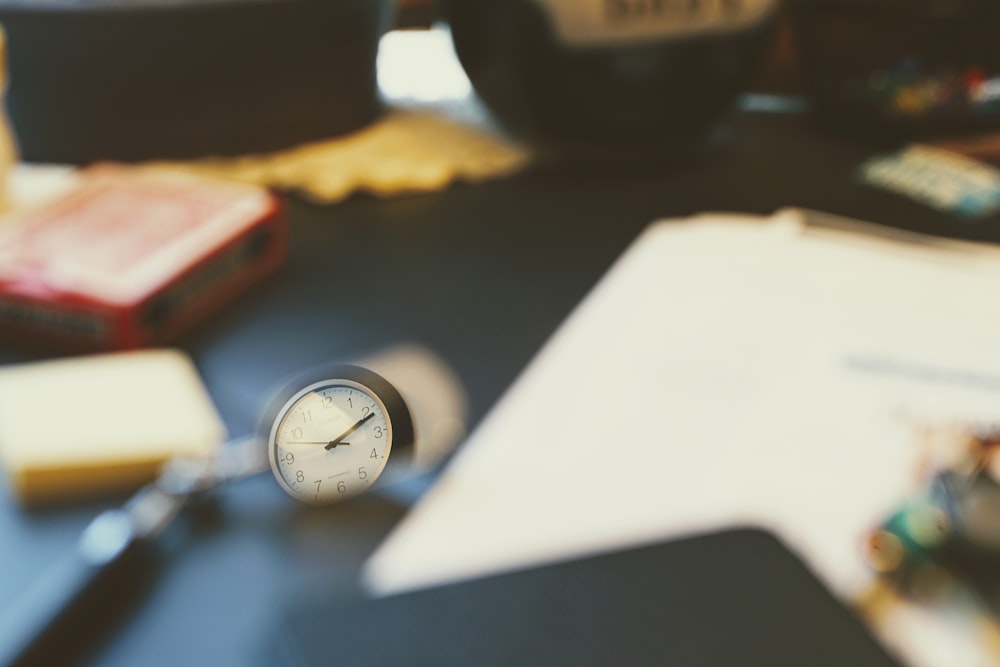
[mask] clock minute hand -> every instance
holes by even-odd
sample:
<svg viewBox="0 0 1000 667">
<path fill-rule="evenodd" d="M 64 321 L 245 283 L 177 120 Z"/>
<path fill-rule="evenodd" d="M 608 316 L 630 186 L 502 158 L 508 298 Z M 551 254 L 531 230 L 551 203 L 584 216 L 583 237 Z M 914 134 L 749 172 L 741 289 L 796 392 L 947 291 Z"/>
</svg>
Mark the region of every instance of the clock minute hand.
<svg viewBox="0 0 1000 667">
<path fill-rule="evenodd" d="M 375 412 L 370 412 L 370 413 L 358 421 L 339 436 L 328 443 L 325 447 L 326 451 L 332 449 L 343 443 L 341 441 L 369 420 L 375 416 Z"/>
</svg>

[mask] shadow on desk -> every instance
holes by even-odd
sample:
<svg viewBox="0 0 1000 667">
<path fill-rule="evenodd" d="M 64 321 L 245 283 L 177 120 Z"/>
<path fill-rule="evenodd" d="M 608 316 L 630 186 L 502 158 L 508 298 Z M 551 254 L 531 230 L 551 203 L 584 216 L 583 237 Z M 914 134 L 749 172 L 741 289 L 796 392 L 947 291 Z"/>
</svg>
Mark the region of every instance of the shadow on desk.
<svg viewBox="0 0 1000 667">
<path fill-rule="evenodd" d="M 771 535 L 754 529 L 742 529 L 659 544 L 374 600 L 358 598 L 314 601 L 289 607 L 258 664 L 298 666 L 431 665 L 442 667 L 533 665 L 543 666 L 672 665 L 688 667 L 757 666 L 764 667 L 891 666 L 896 664 L 865 631 L 859 621 L 827 592 L 802 563 Z"/>
</svg>

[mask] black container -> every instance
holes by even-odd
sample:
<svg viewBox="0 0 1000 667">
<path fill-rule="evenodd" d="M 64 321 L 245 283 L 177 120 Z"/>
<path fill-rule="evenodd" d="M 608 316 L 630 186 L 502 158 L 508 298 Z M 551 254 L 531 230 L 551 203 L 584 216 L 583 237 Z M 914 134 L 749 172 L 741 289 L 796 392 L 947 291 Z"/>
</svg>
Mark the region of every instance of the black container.
<svg viewBox="0 0 1000 667">
<path fill-rule="evenodd" d="M 1000 9 L 1000 4 L 994 0 L 797 0 L 789 5 L 797 46 L 804 65 L 805 83 L 816 110 L 829 122 L 842 127 L 891 138 L 916 137 L 959 133 L 1000 127 Z"/>
<path fill-rule="evenodd" d="M 387 0 L 44 0 L 0 0 L 0 22 L 7 31 L 10 78 L 7 106 L 25 160 L 80 163 L 103 159 L 136 159 L 227 154 L 266 150 L 352 130 L 371 120 L 377 114 L 375 68 L 377 44 L 387 18 Z"/>
<path fill-rule="evenodd" d="M 457 53 L 477 92 L 505 125 L 541 145 L 574 155 L 652 156 L 686 151 L 703 143 L 754 69 L 770 31 L 771 11 L 740 28 L 715 31 L 676 31 L 663 35 L 647 34 L 628 39 L 612 36 L 622 21 L 678 23 L 669 13 L 684 10 L 697 11 L 700 5 L 739 5 L 725 2 L 605 2 L 594 18 L 594 34 L 602 31 L 602 21 L 607 21 L 609 39 L 567 40 L 558 28 L 547 3 L 537 0 L 450 0 L 445 6 Z M 654 7 L 667 13 L 661 16 L 654 15 Z"/>
</svg>

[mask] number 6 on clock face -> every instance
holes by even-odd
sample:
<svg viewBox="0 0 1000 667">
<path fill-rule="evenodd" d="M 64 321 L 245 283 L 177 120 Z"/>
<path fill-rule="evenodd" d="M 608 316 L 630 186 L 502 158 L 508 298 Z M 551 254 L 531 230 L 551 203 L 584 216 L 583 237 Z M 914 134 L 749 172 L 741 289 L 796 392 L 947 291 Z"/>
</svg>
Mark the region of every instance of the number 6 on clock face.
<svg viewBox="0 0 1000 667">
<path fill-rule="evenodd" d="M 338 366 L 341 376 L 314 382 L 294 393 L 278 410 L 268 437 L 269 459 L 273 474 L 283 489 L 296 499 L 311 504 L 327 504 L 337 502 L 365 491 L 379 478 L 396 446 L 412 445 L 413 435 L 412 422 L 406 405 L 397 391 L 381 377 L 360 367 Z"/>
</svg>

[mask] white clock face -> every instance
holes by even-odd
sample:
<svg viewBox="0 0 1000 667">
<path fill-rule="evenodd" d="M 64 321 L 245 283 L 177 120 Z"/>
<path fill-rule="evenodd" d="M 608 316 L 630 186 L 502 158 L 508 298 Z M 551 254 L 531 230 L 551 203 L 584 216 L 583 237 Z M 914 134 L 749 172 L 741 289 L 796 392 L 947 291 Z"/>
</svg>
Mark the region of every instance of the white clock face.
<svg viewBox="0 0 1000 667">
<path fill-rule="evenodd" d="M 287 402 L 275 421 L 270 436 L 270 461 L 272 470 L 282 487 L 295 498 L 311 504 L 329 504 L 357 494 L 368 488 L 381 474 L 390 452 L 392 440 L 392 427 L 383 402 L 367 388 L 351 380 L 337 379 L 315 383 L 301 390 Z"/>
</svg>

